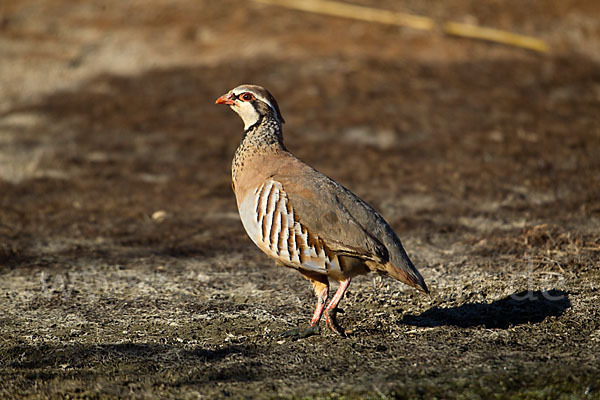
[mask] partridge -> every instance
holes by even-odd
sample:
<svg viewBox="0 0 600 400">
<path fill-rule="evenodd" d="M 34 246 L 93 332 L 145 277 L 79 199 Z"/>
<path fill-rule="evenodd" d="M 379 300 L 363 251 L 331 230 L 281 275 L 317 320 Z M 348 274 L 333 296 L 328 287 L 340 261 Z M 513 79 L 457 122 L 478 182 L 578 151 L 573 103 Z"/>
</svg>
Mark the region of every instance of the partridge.
<svg viewBox="0 0 600 400">
<path fill-rule="evenodd" d="M 313 286 L 318 301 L 308 331 L 318 333 L 318 323 L 325 312 L 327 326 L 333 331 L 343 336 L 344 332 L 337 323 L 335 317 L 337 307 L 354 276 L 374 271 L 387 275 L 429 294 L 423 279 L 407 255 L 399 239 L 390 226 L 378 212 L 343 186 L 304 163 L 289 152 L 283 144 L 282 127 L 284 121 L 275 98 L 264 88 L 254 85 L 241 85 L 218 98 L 215 103 L 229 105 L 245 122 L 241 142 L 235 153 L 232 164 L 232 183 L 242 224 L 252 241 L 279 265 L 297 269 Z M 330 279 L 339 282 L 338 289 L 327 305 Z"/>
</svg>

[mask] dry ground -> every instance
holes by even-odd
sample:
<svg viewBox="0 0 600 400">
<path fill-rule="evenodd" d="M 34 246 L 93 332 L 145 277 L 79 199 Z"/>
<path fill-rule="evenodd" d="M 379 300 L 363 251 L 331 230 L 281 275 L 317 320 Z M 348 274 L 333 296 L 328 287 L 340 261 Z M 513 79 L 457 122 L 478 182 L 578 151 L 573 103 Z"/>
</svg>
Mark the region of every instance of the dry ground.
<svg viewBox="0 0 600 400">
<path fill-rule="evenodd" d="M 69 398 L 241 398 L 600 398 L 600 235 L 600 5 L 595 1 L 363 1 L 378 7 L 507 29 L 544 38 L 554 50 L 548 55 L 465 39 L 308 14 L 242 1 L 197 1 L 91 2 L 3 0 L 0 9 L 0 398 Z M 296 272 L 276 267 L 252 245 L 239 222 L 230 185 L 230 161 L 241 135 L 241 122 L 229 109 L 212 105 L 215 98 L 243 81 L 263 84 L 276 95 L 286 121 L 286 145 L 302 159 L 346 185 L 378 209 L 394 227 L 434 293 L 430 299 L 397 282 L 372 275 L 356 279 L 343 302 L 340 323 L 354 332 L 347 340 L 328 332 L 300 341 L 281 340 L 273 334 L 309 321 L 314 301 L 309 285 Z"/>
</svg>

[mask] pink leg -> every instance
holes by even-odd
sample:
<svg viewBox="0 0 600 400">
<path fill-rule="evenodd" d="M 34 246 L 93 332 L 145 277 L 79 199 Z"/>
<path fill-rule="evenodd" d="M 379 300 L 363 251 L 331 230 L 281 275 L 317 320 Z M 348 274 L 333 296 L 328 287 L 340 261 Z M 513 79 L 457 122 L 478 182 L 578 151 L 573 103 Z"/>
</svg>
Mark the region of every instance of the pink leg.
<svg viewBox="0 0 600 400">
<path fill-rule="evenodd" d="M 313 326 L 318 323 L 323 313 L 328 296 L 328 291 L 329 293 L 328 287 L 325 287 L 322 291 L 318 298 L 317 304 L 312 318 L 309 325 Z"/>
<path fill-rule="evenodd" d="M 327 325 L 332 331 L 341 335 L 341 336 L 345 336 L 343 331 L 337 324 L 335 320 L 335 312 L 338 305 L 349 285 L 352 278 L 348 278 L 347 280 L 341 281 L 339 286 L 333 298 L 332 298 L 325 311 Z"/>
</svg>

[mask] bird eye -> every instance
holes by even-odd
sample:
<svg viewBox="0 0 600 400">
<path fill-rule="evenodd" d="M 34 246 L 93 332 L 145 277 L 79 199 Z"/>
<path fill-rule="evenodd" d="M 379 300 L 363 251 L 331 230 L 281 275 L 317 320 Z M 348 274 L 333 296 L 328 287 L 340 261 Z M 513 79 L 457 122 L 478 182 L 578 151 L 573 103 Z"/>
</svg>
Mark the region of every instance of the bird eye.
<svg viewBox="0 0 600 400">
<path fill-rule="evenodd" d="M 240 98 L 245 101 L 250 101 L 254 99 L 255 98 L 254 95 L 248 92 L 241 94 Z"/>
</svg>

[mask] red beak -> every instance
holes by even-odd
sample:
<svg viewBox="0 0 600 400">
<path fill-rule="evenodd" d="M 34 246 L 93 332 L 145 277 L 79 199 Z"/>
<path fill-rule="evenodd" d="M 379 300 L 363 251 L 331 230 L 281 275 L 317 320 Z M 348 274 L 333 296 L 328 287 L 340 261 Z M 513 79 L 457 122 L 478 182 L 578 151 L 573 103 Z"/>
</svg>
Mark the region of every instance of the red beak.
<svg viewBox="0 0 600 400">
<path fill-rule="evenodd" d="M 219 97 L 215 102 L 217 104 L 223 104 L 230 105 L 234 105 L 234 101 L 232 97 L 234 97 L 229 93 L 228 93 Z"/>
</svg>

